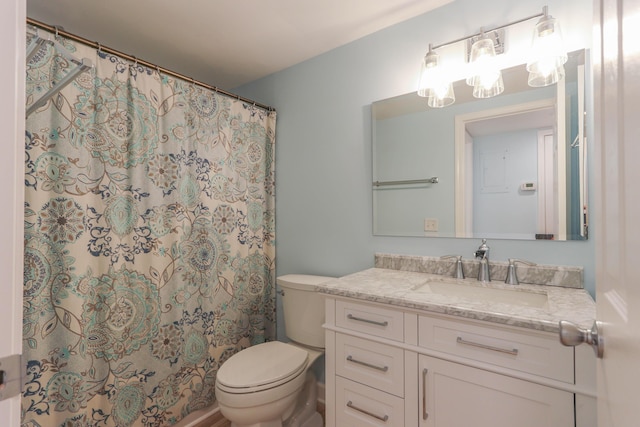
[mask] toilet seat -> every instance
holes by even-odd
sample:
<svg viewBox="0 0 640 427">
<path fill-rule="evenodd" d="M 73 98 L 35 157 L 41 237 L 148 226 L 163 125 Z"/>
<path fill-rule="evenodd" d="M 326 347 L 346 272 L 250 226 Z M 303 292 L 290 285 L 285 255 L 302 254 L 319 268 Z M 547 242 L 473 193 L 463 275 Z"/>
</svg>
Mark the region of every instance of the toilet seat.
<svg viewBox="0 0 640 427">
<path fill-rule="evenodd" d="M 246 394 L 274 388 L 286 383 L 300 376 L 307 368 L 309 354 L 304 349 L 276 341 L 259 344 L 245 349 L 229 358 L 218 370 L 216 382 L 216 387 L 222 391 L 233 394 Z"/>
</svg>

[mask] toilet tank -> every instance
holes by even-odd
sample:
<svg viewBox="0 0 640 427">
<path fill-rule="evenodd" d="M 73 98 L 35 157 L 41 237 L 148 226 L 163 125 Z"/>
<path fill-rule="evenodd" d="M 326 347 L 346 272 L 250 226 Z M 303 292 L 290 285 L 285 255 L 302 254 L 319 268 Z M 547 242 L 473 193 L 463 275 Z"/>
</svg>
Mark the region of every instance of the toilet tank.
<svg viewBox="0 0 640 427">
<path fill-rule="evenodd" d="M 314 286 L 333 279 L 332 277 L 293 274 L 277 277 L 277 283 L 283 292 L 282 300 L 283 304 L 284 324 L 287 337 L 293 341 L 308 346 L 320 348 L 325 348 L 324 331 L 322 327 L 324 320 L 324 298 L 322 294 L 314 290 Z"/>
</svg>

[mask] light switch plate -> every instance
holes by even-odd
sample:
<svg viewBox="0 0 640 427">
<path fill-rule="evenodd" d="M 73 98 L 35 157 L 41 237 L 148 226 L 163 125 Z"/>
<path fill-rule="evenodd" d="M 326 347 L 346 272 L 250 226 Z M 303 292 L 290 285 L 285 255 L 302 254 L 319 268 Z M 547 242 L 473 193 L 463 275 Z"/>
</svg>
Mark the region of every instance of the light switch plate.
<svg viewBox="0 0 640 427">
<path fill-rule="evenodd" d="M 438 230 L 438 220 L 434 218 L 425 218 L 424 221 L 424 231 L 429 232 L 437 232 Z"/>
</svg>

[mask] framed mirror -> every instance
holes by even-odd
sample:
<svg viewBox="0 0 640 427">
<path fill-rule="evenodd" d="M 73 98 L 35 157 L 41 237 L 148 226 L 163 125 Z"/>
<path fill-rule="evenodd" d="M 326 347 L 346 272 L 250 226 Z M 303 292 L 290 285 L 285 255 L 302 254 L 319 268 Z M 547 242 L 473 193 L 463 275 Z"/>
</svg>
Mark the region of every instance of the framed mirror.
<svg viewBox="0 0 640 427">
<path fill-rule="evenodd" d="M 464 80 L 454 83 L 456 103 L 440 109 L 429 109 L 424 98 L 412 93 L 372 103 L 373 167 L 373 222 L 375 235 L 445 237 L 464 237 L 539 240 L 584 240 L 588 238 L 587 153 L 585 130 L 585 89 L 585 76 L 588 50 L 571 52 L 565 65 L 566 77 L 556 85 L 534 89 L 527 85 L 527 73 L 524 65 L 503 70 L 505 90 L 501 95 L 486 99 L 474 99 Z"/>
</svg>

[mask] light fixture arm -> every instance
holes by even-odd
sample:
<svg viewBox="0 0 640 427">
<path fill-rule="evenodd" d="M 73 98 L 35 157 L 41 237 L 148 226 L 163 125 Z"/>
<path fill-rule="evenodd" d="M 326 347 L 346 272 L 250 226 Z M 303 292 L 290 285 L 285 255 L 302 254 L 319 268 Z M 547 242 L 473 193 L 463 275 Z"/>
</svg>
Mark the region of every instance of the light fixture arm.
<svg viewBox="0 0 640 427">
<path fill-rule="evenodd" d="M 549 16 L 547 12 L 548 8 L 547 6 L 542 7 L 544 12 L 533 15 L 514 21 L 508 23 L 488 30 L 481 29 L 480 32 L 469 36 L 462 37 L 452 41 L 433 46 L 430 43 L 430 49 L 434 50 L 450 45 L 473 38 L 474 37 L 478 37 L 482 35 L 482 33 L 489 33 L 495 31 L 514 25 L 533 19 L 545 16 Z"/>
</svg>

